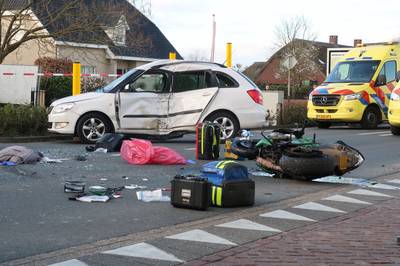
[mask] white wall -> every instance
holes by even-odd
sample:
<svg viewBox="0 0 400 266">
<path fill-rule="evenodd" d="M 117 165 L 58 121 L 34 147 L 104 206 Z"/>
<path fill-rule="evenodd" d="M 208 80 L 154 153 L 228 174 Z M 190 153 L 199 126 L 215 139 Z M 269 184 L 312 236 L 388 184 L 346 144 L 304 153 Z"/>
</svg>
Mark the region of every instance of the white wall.
<svg viewBox="0 0 400 266">
<path fill-rule="evenodd" d="M 36 89 L 37 81 L 37 76 L 24 76 L 23 72 L 24 73 L 38 73 L 38 66 L 10 65 L 0 65 L 0 103 L 23 104 L 30 104 L 31 100 L 31 91 Z M 5 75 L 2 73 L 16 73 L 11 76 Z"/>
<path fill-rule="evenodd" d="M 267 110 L 268 113 L 269 111 L 269 116 L 267 120 L 267 122 L 269 126 L 273 126 L 277 125 L 277 120 L 280 106 L 283 104 L 284 98 L 284 92 L 282 91 L 262 91 L 264 105 Z"/>
</svg>

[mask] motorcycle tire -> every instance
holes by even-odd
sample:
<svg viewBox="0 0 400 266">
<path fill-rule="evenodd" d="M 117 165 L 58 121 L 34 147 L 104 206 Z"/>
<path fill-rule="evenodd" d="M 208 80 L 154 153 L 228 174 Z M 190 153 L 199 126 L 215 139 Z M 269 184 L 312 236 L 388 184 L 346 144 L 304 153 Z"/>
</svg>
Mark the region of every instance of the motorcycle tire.
<svg viewBox="0 0 400 266">
<path fill-rule="evenodd" d="M 314 157 L 294 157 L 283 155 L 279 161 L 279 164 L 282 169 L 283 173 L 295 179 L 302 179 L 311 180 L 335 174 L 335 163 L 333 158 L 323 155 L 318 156 Z"/>
<path fill-rule="evenodd" d="M 258 156 L 259 152 L 258 147 L 257 149 L 256 145 L 258 142 L 258 140 L 241 140 L 237 139 L 232 142 L 231 147 L 231 152 L 239 156 L 239 157 L 246 158 L 252 160 L 256 158 Z"/>
</svg>

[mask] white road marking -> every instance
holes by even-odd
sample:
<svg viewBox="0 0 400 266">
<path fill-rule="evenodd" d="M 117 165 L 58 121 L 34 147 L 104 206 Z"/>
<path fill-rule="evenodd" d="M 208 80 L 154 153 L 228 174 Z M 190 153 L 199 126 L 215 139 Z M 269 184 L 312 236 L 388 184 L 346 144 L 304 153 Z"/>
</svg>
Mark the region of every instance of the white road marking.
<svg viewBox="0 0 400 266">
<path fill-rule="evenodd" d="M 278 210 L 270 212 L 269 212 L 262 214 L 260 214 L 261 217 L 265 217 L 281 219 L 296 220 L 302 221 L 306 221 L 315 222 L 315 220 L 308 218 L 304 216 L 299 215 L 283 210 Z"/>
<path fill-rule="evenodd" d="M 382 134 L 378 136 L 384 137 L 388 136 L 392 136 L 394 134 L 389 133 L 391 134 Z"/>
<path fill-rule="evenodd" d="M 196 148 L 185 148 L 186 151 L 192 151 L 196 150 Z"/>
<path fill-rule="evenodd" d="M 225 239 L 215 235 L 202 230 L 196 229 L 194 230 L 193 230 L 178 234 L 170 236 L 165 237 L 169 239 L 174 239 L 192 241 L 210 243 L 228 245 L 236 246 L 237 244 Z"/>
<path fill-rule="evenodd" d="M 49 265 L 47 266 L 87 266 L 89 265 L 85 263 L 76 259 L 71 259 L 73 260 L 70 260 L 62 262 Z"/>
<path fill-rule="evenodd" d="M 400 179 L 395 179 L 387 181 L 389 183 L 400 184 Z"/>
<path fill-rule="evenodd" d="M 363 204 L 370 205 L 371 203 L 348 197 L 340 195 L 335 195 L 322 199 L 325 200 L 332 201 L 343 202 L 350 203 Z"/>
<path fill-rule="evenodd" d="M 165 261 L 184 262 L 176 257 L 172 254 L 166 252 L 152 245 L 145 243 L 139 243 L 137 244 L 136 244 L 108 251 L 102 252 L 104 254 L 118 255 L 123 256 L 136 257 L 150 259 L 160 260 Z"/>
<path fill-rule="evenodd" d="M 238 220 L 222 224 L 216 225 L 218 227 L 231 228 L 249 230 L 265 231 L 276 232 L 280 232 L 282 231 L 268 226 L 267 226 L 245 219 L 240 219 Z"/>
<path fill-rule="evenodd" d="M 346 192 L 349 194 L 361 195 L 372 196 L 388 197 L 392 197 L 392 196 L 377 192 L 364 189 L 357 189 L 352 191 Z"/>
<path fill-rule="evenodd" d="M 368 135 L 372 135 L 385 134 L 390 133 L 390 131 L 377 131 L 373 132 L 369 132 L 359 133 L 356 135 L 363 136 Z"/>
<path fill-rule="evenodd" d="M 379 183 L 377 184 L 369 185 L 366 187 L 373 188 L 381 189 L 392 190 L 396 190 L 400 189 L 399 187 L 389 185 L 385 184 L 381 184 Z"/>
<path fill-rule="evenodd" d="M 320 211 L 331 212 L 341 213 L 345 213 L 347 212 L 334 208 L 321 204 L 313 202 L 309 202 L 299 205 L 292 207 L 294 208 L 303 209 Z"/>
</svg>

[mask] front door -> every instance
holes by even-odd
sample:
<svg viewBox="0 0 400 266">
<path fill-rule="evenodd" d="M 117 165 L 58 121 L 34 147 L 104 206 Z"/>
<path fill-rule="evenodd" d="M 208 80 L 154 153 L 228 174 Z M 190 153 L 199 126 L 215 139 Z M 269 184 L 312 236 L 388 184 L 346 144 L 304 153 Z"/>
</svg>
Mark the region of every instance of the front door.
<svg viewBox="0 0 400 266">
<path fill-rule="evenodd" d="M 170 97 L 169 106 L 167 128 L 170 129 L 176 129 L 184 127 L 194 127 L 200 118 L 203 111 L 217 93 L 218 87 L 214 76 L 211 71 L 190 71 L 186 72 L 174 72 L 172 93 Z"/>
<path fill-rule="evenodd" d="M 380 71 L 373 87 L 375 94 L 371 95 L 375 101 L 380 107 L 385 115 L 386 117 L 387 115 L 390 98 L 391 93 L 394 88 L 396 84 L 396 78 L 397 66 L 395 60 L 392 60 L 385 62 Z"/>
<path fill-rule="evenodd" d="M 137 131 L 147 130 L 159 132 L 162 129 L 166 127 L 166 123 L 168 112 L 168 102 L 170 90 L 170 82 L 169 73 L 158 70 L 156 71 L 150 71 L 146 72 L 136 79 L 126 84 L 120 91 L 118 95 L 119 108 L 118 113 L 120 125 L 120 128 L 125 130 L 132 131 L 139 130 Z"/>
</svg>

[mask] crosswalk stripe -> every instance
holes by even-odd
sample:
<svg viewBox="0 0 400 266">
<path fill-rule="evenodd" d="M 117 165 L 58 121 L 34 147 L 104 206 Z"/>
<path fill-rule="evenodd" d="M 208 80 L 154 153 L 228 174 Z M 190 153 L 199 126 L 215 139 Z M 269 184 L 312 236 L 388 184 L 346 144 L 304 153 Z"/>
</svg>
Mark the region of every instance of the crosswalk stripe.
<svg viewBox="0 0 400 266">
<path fill-rule="evenodd" d="M 231 228 L 249 230 L 265 231 L 276 232 L 280 232 L 282 231 L 265 225 L 264 225 L 245 219 L 240 219 L 238 220 L 222 224 L 216 225 L 218 227 Z"/>
<path fill-rule="evenodd" d="M 165 237 L 169 239 L 185 240 L 190 241 L 201 242 L 219 244 L 236 246 L 237 244 L 225 239 L 215 235 L 202 230 L 196 229 L 194 230 L 193 230 L 178 234 L 170 236 Z"/>
<path fill-rule="evenodd" d="M 150 259 L 166 261 L 180 262 L 184 262 L 176 257 L 172 254 L 166 252 L 152 245 L 145 243 L 140 243 L 132 245 L 123 247 L 107 251 L 101 253 L 105 254 L 116 255 L 134 257 Z"/>
<path fill-rule="evenodd" d="M 262 214 L 260 214 L 261 217 L 265 217 L 281 219 L 296 220 L 302 221 L 306 221 L 315 222 L 315 220 L 308 218 L 304 216 L 299 215 L 283 210 L 278 210 L 270 212 L 269 212 Z"/>
<path fill-rule="evenodd" d="M 370 205 L 371 203 L 348 197 L 340 195 L 335 195 L 328 197 L 323 199 L 323 200 L 334 201 L 341 202 L 352 203 L 361 204 Z"/>
<path fill-rule="evenodd" d="M 345 213 L 347 212 L 334 208 L 321 204 L 313 202 L 310 202 L 299 205 L 293 207 L 293 208 L 310 210 L 323 211 L 328 212 Z"/>
<path fill-rule="evenodd" d="M 382 134 L 378 136 L 384 137 L 388 136 L 392 136 L 394 134 L 389 133 L 391 134 Z"/>
<path fill-rule="evenodd" d="M 88 266 L 87 264 L 81 261 L 76 259 L 71 259 L 73 260 L 70 260 L 62 262 L 49 265 L 47 266 Z"/>
<path fill-rule="evenodd" d="M 400 189 L 400 188 L 395 186 L 385 184 L 381 184 L 379 183 L 377 184 L 369 185 L 366 187 L 381 189 L 391 190 L 395 190 Z"/>
<path fill-rule="evenodd" d="M 389 183 L 400 184 L 400 179 L 395 179 L 387 181 Z"/>
<path fill-rule="evenodd" d="M 364 189 L 357 189 L 352 191 L 346 192 L 349 194 L 361 195 L 372 196 L 388 197 L 392 197 L 392 196 L 377 192 Z"/>
<path fill-rule="evenodd" d="M 359 133 L 356 135 L 363 136 L 367 135 L 371 135 L 386 134 L 391 132 L 389 131 L 378 131 L 380 132 L 374 131 L 376 132 L 369 132 Z"/>
</svg>

